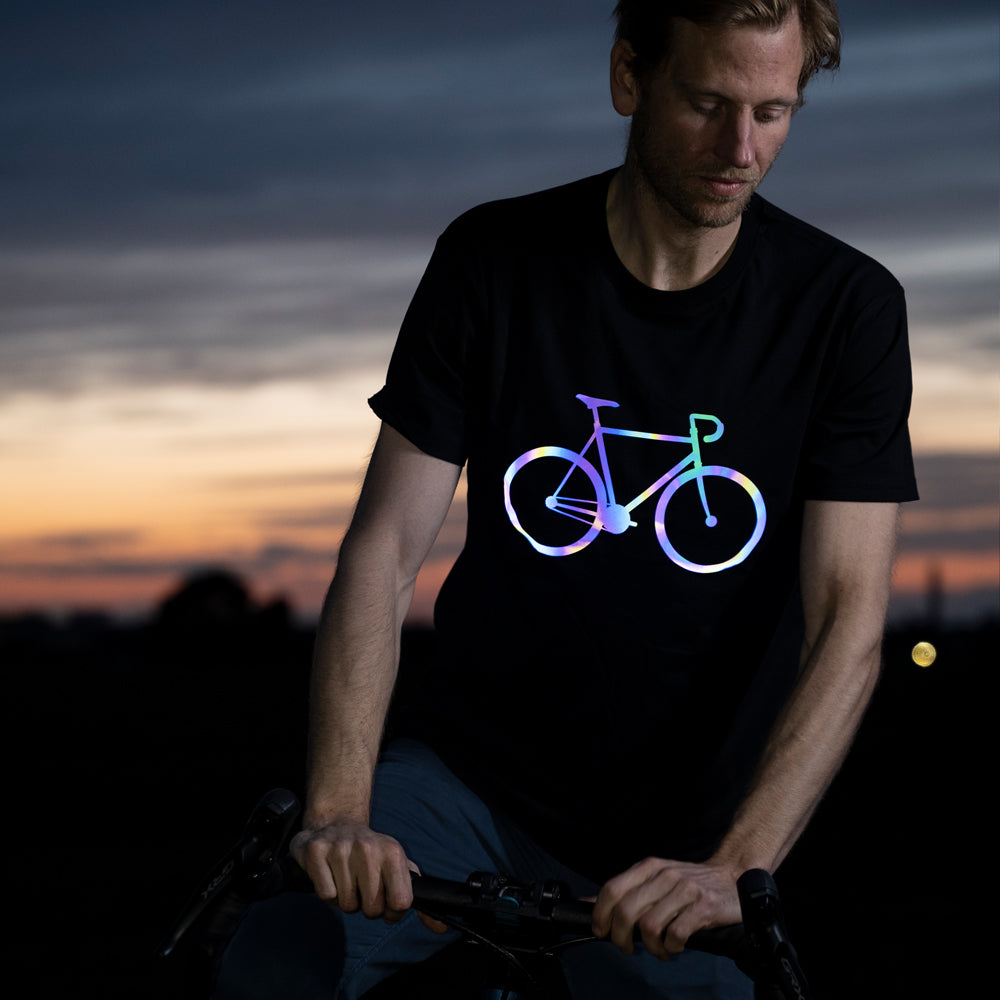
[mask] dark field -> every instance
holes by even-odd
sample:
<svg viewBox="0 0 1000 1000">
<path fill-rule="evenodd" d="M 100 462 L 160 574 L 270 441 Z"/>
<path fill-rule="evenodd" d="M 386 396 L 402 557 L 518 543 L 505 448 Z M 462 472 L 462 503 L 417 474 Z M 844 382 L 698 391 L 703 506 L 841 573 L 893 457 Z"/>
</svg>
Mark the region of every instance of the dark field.
<svg viewBox="0 0 1000 1000">
<path fill-rule="evenodd" d="M 5 962 L 19 997 L 173 998 L 187 996 L 174 965 L 153 960 L 155 949 L 200 879 L 237 836 L 255 802 L 272 786 L 302 790 L 310 632 L 294 626 L 284 605 L 253 608 L 236 584 L 213 596 L 189 592 L 147 624 L 126 629 L 96 615 L 57 625 L 39 617 L 0 621 L 0 656 L 8 686 L 6 699 L 12 783 L 7 808 L 9 882 L 14 886 Z M 818 998 L 955 997 L 974 981 L 975 954 L 961 944 L 974 928 L 973 887 L 984 883 L 977 859 L 983 857 L 987 711 L 998 642 L 998 623 L 958 629 L 913 625 L 887 636 L 884 675 L 851 755 L 799 845 L 777 875 L 790 930 Z M 935 642 L 939 659 L 929 670 L 915 667 L 909 652 L 918 639 Z M 424 656 L 430 633 L 408 633 L 405 656 Z"/>
</svg>

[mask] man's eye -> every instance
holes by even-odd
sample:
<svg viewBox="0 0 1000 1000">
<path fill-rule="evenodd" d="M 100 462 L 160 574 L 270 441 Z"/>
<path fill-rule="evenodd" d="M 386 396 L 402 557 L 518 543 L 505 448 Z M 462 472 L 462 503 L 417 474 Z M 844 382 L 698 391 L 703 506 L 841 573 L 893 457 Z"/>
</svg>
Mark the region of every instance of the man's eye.
<svg viewBox="0 0 1000 1000">
<path fill-rule="evenodd" d="M 699 114 L 707 116 L 711 116 L 718 110 L 719 106 L 715 104 L 692 102 L 693 109 Z"/>
<path fill-rule="evenodd" d="M 759 121 L 764 123 L 777 121 L 781 119 L 785 111 L 785 108 L 763 108 L 758 111 L 756 116 Z"/>
</svg>

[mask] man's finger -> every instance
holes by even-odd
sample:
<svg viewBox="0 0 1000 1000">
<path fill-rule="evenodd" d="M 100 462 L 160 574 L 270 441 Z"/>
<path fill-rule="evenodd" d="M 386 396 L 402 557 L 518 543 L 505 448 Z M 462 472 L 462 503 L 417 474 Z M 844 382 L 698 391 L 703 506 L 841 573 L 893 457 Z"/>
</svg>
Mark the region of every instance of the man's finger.
<svg viewBox="0 0 1000 1000">
<path fill-rule="evenodd" d="M 422 924 L 436 934 L 440 934 L 445 933 L 448 929 L 448 925 L 425 913 L 418 911 L 418 916 Z"/>
<path fill-rule="evenodd" d="M 327 860 L 326 851 L 318 841 L 311 839 L 306 839 L 296 844 L 293 840 L 292 849 L 293 856 L 309 877 L 317 896 L 326 903 L 333 903 L 337 898 L 337 888 Z"/>
<path fill-rule="evenodd" d="M 411 907 L 413 901 L 412 880 L 411 872 L 415 870 L 415 866 L 406 858 L 400 848 L 383 859 L 381 874 L 384 890 L 384 902 L 387 910 L 402 914 Z"/>
</svg>

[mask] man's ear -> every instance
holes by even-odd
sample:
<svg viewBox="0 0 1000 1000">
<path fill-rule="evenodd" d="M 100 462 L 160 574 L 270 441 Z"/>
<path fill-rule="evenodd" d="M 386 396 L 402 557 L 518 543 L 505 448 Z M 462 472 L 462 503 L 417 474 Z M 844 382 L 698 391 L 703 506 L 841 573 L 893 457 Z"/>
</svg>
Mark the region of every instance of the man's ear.
<svg viewBox="0 0 1000 1000">
<path fill-rule="evenodd" d="M 610 69 L 610 81 L 612 101 L 615 110 L 624 117 L 629 117 L 634 114 L 639 101 L 639 88 L 638 79 L 634 71 L 636 56 L 631 44 L 625 40 L 615 42 L 611 52 Z"/>
</svg>

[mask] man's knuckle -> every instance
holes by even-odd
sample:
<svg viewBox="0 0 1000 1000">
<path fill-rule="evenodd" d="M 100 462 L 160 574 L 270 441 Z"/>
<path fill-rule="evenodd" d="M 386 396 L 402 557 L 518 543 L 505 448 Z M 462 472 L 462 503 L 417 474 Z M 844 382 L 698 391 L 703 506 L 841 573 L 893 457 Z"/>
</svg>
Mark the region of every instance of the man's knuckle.
<svg viewBox="0 0 1000 1000">
<path fill-rule="evenodd" d="M 304 841 L 301 848 L 304 857 L 315 862 L 319 861 L 326 855 L 327 845 L 323 842 L 315 837 L 311 837 Z"/>
<path fill-rule="evenodd" d="M 363 861 L 368 861 L 372 858 L 374 851 L 371 842 L 366 839 L 355 839 L 350 846 L 350 852 L 352 856 Z"/>
<path fill-rule="evenodd" d="M 358 911 L 359 907 L 359 900 L 357 894 L 352 890 L 345 890 L 338 893 L 334 901 L 343 912 L 350 913 L 354 913 Z"/>
<path fill-rule="evenodd" d="M 329 888 L 325 885 L 321 884 L 316 890 L 316 896 L 323 902 L 329 904 L 335 903 L 338 899 L 338 893 L 336 888 Z"/>
<path fill-rule="evenodd" d="M 398 886 L 394 886 L 386 893 L 386 904 L 388 908 L 396 912 L 402 913 L 408 909 L 412 902 L 412 894 L 404 884 Z"/>
<path fill-rule="evenodd" d="M 627 884 L 628 872 L 613 877 L 607 881 L 602 892 L 600 893 L 600 897 L 614 896 L 618 895 L 622 886 Z"/>
<path fill-rule="evenodd" d="M 321 840 L 316 841 L 318 847 L 324 849 L 330 854 L 341 856 L 350 848 L 350 841 L 338 836 L 329 836 Z"/>
</svg>

